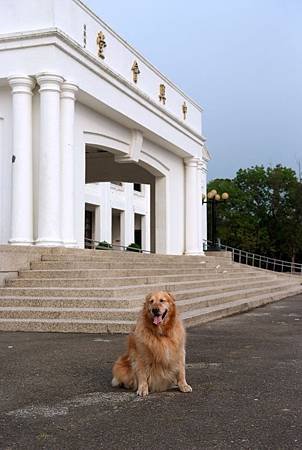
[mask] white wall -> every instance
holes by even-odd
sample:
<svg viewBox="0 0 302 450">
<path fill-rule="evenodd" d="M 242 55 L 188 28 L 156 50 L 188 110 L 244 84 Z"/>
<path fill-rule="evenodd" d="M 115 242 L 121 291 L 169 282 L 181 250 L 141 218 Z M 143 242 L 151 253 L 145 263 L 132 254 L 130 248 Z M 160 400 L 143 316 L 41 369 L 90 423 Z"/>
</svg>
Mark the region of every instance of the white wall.
<svg viewBox="0 0 302 450">
<path fill-rule="evenodd" d="M 163 196 L 158 197 L 158 203 L 165 202 L 164 207 L 157 205 L 157 220 L 165 222 L 165 234 L 163 238 L 166 242 L 164 251 L 171 254 L 179 254 L 184 252 L 184 170 L 183 159 L 154 142 L 144 138 L 140 164 L 154 173 L 153 175 L 165 177 Z M 77 243 L 83 247 L 84 225 L 84 210 L 85 200 L 91 203 L 96 203 L 92 199 L 88 200 L 85 196 L 85 131 L 95 133 L 96 140 L 105 136 L 110 136 L 121 143 L 120 153 L 128 148 L 130 139 L 129 129 L 89 108 L 77 101 L 75 116 L 75 137 L 74 156 L 75 184 L 75 232 Z M 11 125 L 10 121 L 11 107 L 11 96 L 8 88 L 0 88 L 0 117 L 4 117 L 3 126 L 3 140 L 1 164 L 2 173 L 1 180 L 2 192 L 6 193 L 2 198 L 2 206 L 1 235 L 1 241 L 5 244 L 9 240 L 10 221 L 11 145 Z M 37 195 L 39 132 L 39 95 L 37 91 L 33 97 L 34 149 L 34 191 L 35 231 L 34 235 L 36 238 L 37 210 Z M 112 197 L 112 204 L 108 205 L 108 196 L 104 195 L 107 199 L 103 201 L 103 207 L 99 210 L 103 224 L 107 216 L 107 225 L 101 235 L 101 240 L 111 241 L 111 219 L 110 208 L 126 209 L 120 196 Z M 144 214 L 144 206 L 139 195 L 134 194 L 134 212 Z M 136 164 L 133 162 L 133 169 L 135 173 Z M 107 150 L 115 151 L 115 148 Z M 120 163 L 121 172 L 123 168 Z M 164 218 L 159 216 L 164 214 Z"/>
<path fill-rule="evenodd" d="M 106 182 L 101 182 L 99 183 L 90 183 L 85 185 L 85 202 L 93 205 L 99 208 L 100 213 L 99 228 L 96 232 L 96 239 L 102 241 L 113 242 L 115 238 L 112 234 L 112 230 L 115 226 L 112 222 L 112 209 L 120 211 L 121 217 L 121 227 L 120 245 L 127 246 L 134 241 L 134 214 L 141 214 L 144 218 L 143 241 L 145 250 L 150 250 L 150 186 L 143 185 L 142 193 L 136 193 L 133 189 L 133 184 L 129 183 L 123 183 L 122 187 Z"/>
<path fill-rule="evenodd" d="M 12 128 L 11 115 L 11 99 L 10 90 L 7 86 L 3 88 L 0 88 L 0 118 L 2 119 L 0 125 L 0 197 L 1 195 L 0 204 L 0 243 L 7 243 L 10 237 L 10 222 L 11 200 L 11 184 L 12 162 L 12 153 L 11 149 L 12 143 L 11 139 L 12 135 L 11 128 Z"/>
<path fill-rule="evenodd" d="M 200 157 L 204 140 L 201 134 L 201 112 L 200 108 L 91 12 L 77 0 L 44 0 L 42 9 L 39 0 L 0 0 L 0 116 L 1 120 L 0 131 L 0 186 L 1 190 L 0 209 L 0 242 L 7 243 L 10 236 L 12 131 L 11 94 L 7 79 L 12 74 L 30 75 L 35 78 L 40 72 L 52 72 L 62 76 L 68 82 L 74 81 L 79 88 L 75 111 L 74 141 L 75 217 L 75 235 L 78 245 L 83 246 L 84 230 L 85 179 L 85 144 L 95 145 L 119 157 L 129 157 L 128 169 L 131 168 L 134 178 L 139 166 L 143 175 L 148 174 L 148 180 L 140 181 L 156 186 L 156 220 L 154 226 L 162 230 L 156 242 L 163 253 L 180 254 L 184 252 L 185 192 L 184 157 Z M 34 239 L 37 235 L 39 136 L 39 85 L 33 91 L 34 222 Z M 102 239 L 111 241 L 111 205 L 108 200 L 103 200 L 104 205 L 100 210 L 100 220 L 107 223 Z M 102 29 L 106 35 L 105 61 L 96 56 L 96 33 Z M 134 133 L 142 137 L 143 143 L 138 155 L 138 160 L 131 159 L 130 151 Z M 144 206 L 139 197 L 132 192 L 127 205 L 119 205 L 124 211 L 131 203 L 137 213 L 142 214 Z M 141 72 L 137 86 L 132 81 L 131 66 L 134 58 L 138 60 Z M 167 103 L 164 107 L 158 100 L 158 89 L 161 82 L 167 85 Z M 185 122 L 182 117 L 181 106 L 185 99 L 188 106 L 188 118 Z M 83 49 L 83 24 L 87 24 L 87 47 Z M 114 199 L 117 209 L 121 198 Z M 119 162 L 117 166 L 123 172 L 123 164 Z M 53 26 L 63 30 L 65 34 L 58 32 Z"/>
<path fill-rule="evenodd" d="M 201 108 L 191 99 L 161 73 L 139 53 L 126 42 L 82 3 L 76 0 L 43 0 L 43 8 L 39 0 L 0 0 L 0 30 L 1 34 L 16 32 L 26 32 L 54 28 L 61 30 L 79 44 L 86 53 L 98 59 L 103 65 L 108 67 L 122 77 L 137 90 L 143 92 L 157 104 L 162 105 L 159 101 L 159 85 L 162 83 L 166 85 L 166 104 L 163 109 L 171 113 L 182 123 L 201 133 Z M 105 35 L 107 46 L 104 50 L 104 59 L 99 58 L 96 38 L 98 31 L 103 31 Z M 131 68 L 135 59 L 139 63 L 140 73 L 137 84 L 133 83 Z M 185 100 L 188 107 L 187 119 L 183 120 L 182 105 Z M 83 29 L 85 23 L 87 31 L 87 44 L 84 50 Z"/>
<path fill-rule="evenodd" d="M 166 231 L 167 235 L 166 250 L 169 254 L 182 254 L 184 250 L 184 169 L 183 159 L 161 147 L 145 139 L 143 146 L 143 152 L 146 160 L 150 159 L 154 162 L 156 160 L 166 179 L 165 183 L 161 183 L 161 187 L 166 193 L 166 199 L 162 196 L 157 197 L 157 215 L 166 214 Z M 165 204 L 160 204 L 164 202 L 165 200 Z"/>
</svg>

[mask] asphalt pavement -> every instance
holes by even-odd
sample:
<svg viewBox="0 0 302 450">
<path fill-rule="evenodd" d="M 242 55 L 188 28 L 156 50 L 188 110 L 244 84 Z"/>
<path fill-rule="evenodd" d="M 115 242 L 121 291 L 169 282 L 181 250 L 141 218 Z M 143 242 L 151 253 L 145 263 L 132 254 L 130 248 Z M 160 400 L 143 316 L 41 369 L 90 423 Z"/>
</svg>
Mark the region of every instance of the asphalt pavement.
<svg viewBox="0 0 302 450">
<path fill-rule="evenodd" d="M 187 347 L 187 379 L 194 391 L 188 395 L 174 390 L 158 394 L 152 394 L 143 399 L 128 391 L 111 387 L 111 368 L 115 359 L 124 349 L 126 336 L 116 335 L 31 333 L 0 333 L 0 450 L 102 450 L 191 450 L 195 449 L 210 450 L 302 450 L 302 296 L 296 296 L 250 312 L 189 329 Z"/>
</svg>

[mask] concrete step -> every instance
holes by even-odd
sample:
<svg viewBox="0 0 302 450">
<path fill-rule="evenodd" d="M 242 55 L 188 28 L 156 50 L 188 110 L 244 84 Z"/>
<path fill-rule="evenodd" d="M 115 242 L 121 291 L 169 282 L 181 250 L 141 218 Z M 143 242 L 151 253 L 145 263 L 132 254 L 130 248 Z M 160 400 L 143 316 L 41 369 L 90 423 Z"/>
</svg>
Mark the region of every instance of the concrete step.
<svg viewBox="0 0 302 450">
<path fill-rule="evenodd" d="M 81 288 L 127 286 L 134 285 L 165 283 L 187 281 L 198 281 L 202 280 L 207 281 L 216 281 L 217 277 L 217 273 L 209 273 L 205 275 L 199 272 L 195 273 L 177 274 L 176 275 L 170 274 L 166 275 L 146 276 L 111 277 L 97 278 L 41 278 L 37 279 L 31 278 L 23 278 L 11 279 L 6 281 L 6 286 L 13 287 L 61 287 L 72 288 L 81 287 Z M 239 273 L 234 272 L 230 273 L 227 272 L 219 274 L 220 280 L 227 279 L 243 279 L 248 276 L 253 278 L 257 277 L 262 279 L 266 276 L 253 273 L 247 276 L 247 272 Z"/>
<path fill-rule="evenodd" d="M 10 308 L 0 307 L 0 318 L 31 319 L 61 319 L 106 320 L 116 320 L 120 321 L 126 320 L 135 321 L 141 308 L 140 307 L 134 308 L 58 308 L 48 307 L 50 308 L 40 307 L 33 308 L 27 307 L 22 307 Z"/>
<path fill-rule="evenodd" d="M 24 331 L 57 332 L 74 332 L 97 333 L 129 333 L 134 327 L 136 320 L 124 320 L 120 321 L 116 320 L 72 319 L 34 319 L 0 318 L 0 331 Z M 268 293 L 223 304 L 182 313 L 183 320 L 186 326 L 192 326 L 243 312 L 289 296 L 301 292 L 301 286 L 297 285 L 274 293 Z"/>
<path fill-rule="evenodd" d="M 283 299 L 297 294 L 302 292 L 301 286 L 292 286 L 285 289 L 280 289 L 276 292 L 271 292 L 263 294 L 259 294 L 254 296 L 218 305 L 185 312 L 182 316 L 186 327 L 198 325 L 207 322 L 223 318 L 229 316 L 245 312 L 258 307 L 263 306 L 269 303 Z"/>
<path fill-rule="evenodd" d="M 297 279 L 278 275 L 274 273 L 237 264 L 232 262 L 229 254 L 198 257 L 134 254 L 130 252 L 120 252 L 65 249 L 48 249 L 42 256 L 42 261 L 31 263 L 31 270 L 22 271 L 18 279 L 8 281 L 6 286 L 0 289 L 0 330 L 24 331 L 88 332 L 95 333 L 114 332 L 118 333 L 129 332 L 135 324 L 146 294 L 153 290 L 170 290 L 176 297 L 178 308 L 188 326 L 243 311 L 302 291 L 301 285 Z"/>
<path fill-rule="evenodd" d="M 153 290 L 167 290 L 176 293 L 180 290 L 186 289 L 188 291 L 194 289 L 199 289 L 205 294 L 214 289 L 223 291 L 228 290 L 232 290 L 236 286 L 240 285 L 247 288 L 250 286 L 260 287 L 272 282 L 275 278 L 269 274 L 256 277 L 252 277 L 228 279 L 216 279 L 213 287 L 213 280 L 204 280 L 180 282 L 172 282 L 143 285 L 129 286 L 116 286 L 113 288 L 84 288 L 36 287 L 26 287 L 20 288 L 8 287 L 0 288 L 0 296 L 34 296 L 43 297 L 47 296 L 54 297 L 100 297 L 119 297 L 123 299 L 140 295 L 144 296 Z"/>
<path fill-rule="evenodd" d="M 91 320 L 69 319 L 12 319 L 8 318 L 6 319 L 0 319 L 0 331 L 11 331 L 34 332 L 47 332 L 70 333 L 128 333 L 134 328 L 136 321 L 125 321 L 121 322 L 117 321 Z"/>
<path fill-rule="evenodd" d="M 48 254 L 49 255 L 60 258 L 68 256 L 76 257 L 89 256 L 109 257 L 120 258 L 122 257 L 127 258 L 131 258 L 136 257 L 153 259 L 151 258 L 159 259 L 157 258 L 170 259 L 181 259 L 183 258 L 188 259 L 192 258 L 193 259 L 199 258 L 208 259 L 231 259 L 232 255 L 231 252 L 222 251 L 218 252 L 207 252 L 202 256 L 174 255 L 159 254 L 149 253 L 139 253 L 126 251 L 112 250 L 107 250 L 80 249 L 74 248 L 55 247 L 53 248 L 48 248 L 42 253 L 46 258 Z"/>
<path fill-rule="evenodd" d="M 183 262 L 179 263 L 171 261 L 171 262 L 152 261 L 152 263 L 144 260 L 144 261 L 138 263 L 123 261 L 122 260 L 107 262 L 109 261 L 87 261 L 75 259 L 69 261 L 51 261 L 31 262 L 31 269 L 38 270 L 36 269 L 41 269 L 45 270 L 50 269 L 91 269 L 93 265 L 93 269 L 123 269 L 138 268 L 155 268 L 178 268 L 182 269 L 206 267 L 216 269 L 214 268 L 227 267 L 225 268 L 232 267 L 234 263 L 231 262 L 220 264 L 202 261 L 192 262 Z"/>
<path fill-rule="evenodd" d="M 50 307 L 40 306 L 33 307 L 29 306 L 19 306 L 15 307 L 9 306 L 0 306 L 0 318 L 9 318 L 30 319 L 28 318 L 53 319 L 57 318 L 64 319 L 69 319 L 120 320 L 127 320 L 131 321 L 135 320 L 141 308 L 142 300 L 138 306 L 127 308 L 124 304 L 120 302 L 119 307 L 79 307 L 79 304 L 74 307 L 67 307 L 61 305 L 57 307 L 51 306 Z M 269 286 L 265 288 L 258 288 L 254 289 L 233 291 L 222 295 L 213 295 L 188 299 L 190 300 L 177 300 L 178 311 L 182 313 L 189 311 L 195 311 L 213 306 L 236 301 L 241 299 L 278 291 L 293 287 L 288 283 L 281 283 L 274 286 Z"/>
<path fill-rule="evenodd" d="M 0 307 L 32 307 L 53 308 L 51 307 L 60 308 L 133 308 L 142 306 L 144 299 L 142 296 L 136 297 L 132 297 L 128 299 L 124 299 L 113 297 L 109 298 L 83 297 L 85 298 L 77 297 L 49 297 L 13 296 L 4 296 L 0 298 Z"/>
<path fill-rule="evenodd" d="M 34 308 L 36 307 L 51 308 L 134 308 L 141 307 L 145 298 L 141 296 L 125 299 L 118 297 L 105 298 L 87 297 L 82 298 L 78 297 L 32 297 L 28 296 L 24 297 L 20 296 L 18 297 L 4 296 L 0 298 L 0 307 L 27 307 Z M 190 290 L 178 291 L 175 295 L 178 306 L 186 310 L 196 308 L 196 302 L 206 306 L 210 304 L 234 300 L 248 296 L 255 292 L 270 292 L 274 290 L 293 286 L 291 282 L 280 281 L 275 283 L 260 287 L 251 285 L 249 288 L 240 285 L 236 288 L 222 292 L 218 289 L 212 289 L 209 294 L 196 289 Z"/>
<path fill-rule="evenodd" d="M 196 263 L 202 261 L 215 263 L 219 262 L 228 263 L 232 258 L 224 258 L 212 256 L 198 256 L 176 255 L 166 255 L 144 254 L 132 252 L 120 252 L 98 251 L 86 253 L 82 252 L 76 255 L 72 254 L 55 255 L 47 254 L 41 254 L 41 261 L 72 261 L 75 259 L 83 261 L 113 261 L 122 260 L 126 262 L 132 261 L 136 263 L 147 261 L 148 263 L 156 261 L 167 263 L 165 262 L 183 263 Z"/>
<path fill-rule="evenodd" d="M 193 269 L 189 268 L 170 268 L 166 267 L 160 268 L 142 268 L 136 267 L 132 269 L 86 269 L 82 270 L 72 269 L 65 269 L 58 270 L 54 269 L 38 270 L 26 270 L 19 272 L 19 278 L 27 278 L 25 279 L 34 278 L 77 278 L 93 278 L 116 277 L 147 276 L 187 274 L 200 274 L 205 276 L 210 275 L 217 277 L 217 274 L 233 274 L 237 273 L 248 274 L 256 276 L 260 274 L 256 270 L 238 265 L 238 267 L 225 268 L 221 267 L 216 268 L 198 267 Z"/>
<path fill-rule="evenodd" d="M 216 293 L 208 295 L 204 295 L 199 297 L 194 297 L 187 299 L 183 300 L 179 300 L 177 303 L 178 309 L 182 312 L 196 310 L 207 307 L 231 302 L 242 299 L 247 298 L 254 296 L 263 294 L 276 292 L 287 289 L 291 290 L 293 287 L 292 283 L 286 282 L 281 282 L 268 285 L 264 287 L 255 287 L 248 289 L 247 288 L 243 289 L 240 288 L 236 290 L 229 291 L 222 293 Z"/>
</svg>

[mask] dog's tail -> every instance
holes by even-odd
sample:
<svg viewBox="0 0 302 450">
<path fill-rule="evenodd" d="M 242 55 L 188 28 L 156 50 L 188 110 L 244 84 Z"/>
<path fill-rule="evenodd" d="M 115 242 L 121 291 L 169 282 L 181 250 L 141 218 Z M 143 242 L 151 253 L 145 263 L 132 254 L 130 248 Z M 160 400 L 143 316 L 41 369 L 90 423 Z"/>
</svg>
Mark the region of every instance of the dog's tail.
<svg viewBox="0 0 302 450">
<path fill-rule="evenodd" d="M 117 386 L 124 387 L 130 389 L 136 389 L 136 385 L 137 385 L 134 371 L 128 354 L 125 354 L 119 358 L 115 363 L 112 371 L 113 375 L 112 384 L 113 387 L 119 387 Z"/>
</svg>

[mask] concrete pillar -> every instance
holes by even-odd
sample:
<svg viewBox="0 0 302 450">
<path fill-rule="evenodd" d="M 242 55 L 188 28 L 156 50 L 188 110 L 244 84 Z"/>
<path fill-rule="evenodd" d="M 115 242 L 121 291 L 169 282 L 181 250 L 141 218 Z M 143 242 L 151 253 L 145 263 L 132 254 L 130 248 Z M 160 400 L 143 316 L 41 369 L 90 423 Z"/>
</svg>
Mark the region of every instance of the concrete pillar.
<svg viewBox="0 0 302 450">
<path fill-rule="evenodd" d="M 168 228 L 167 221 L 169 204 L 168 199 L 168 192 L 167 179 L 166 175 L 161 177 L 155 177 L 155 184 L 151 186 L 151 227 L 155 229 L 152 230 L 153 238 L 155 241 L 155 252 L 159 254 L 167 254 L 168 244 Z"/>
<path fill-rule="evenodd" d="M 185 254 L 190 255 L 200 255 L 201 253 L 200 243 L 199 216 L 199 200 L 198 177 L 197 168 L 199 159 L 194 157 L 184 159 L 185 167 Z"/>
<path fill-rule="evenodd" d="M 65 81 L 61 86 L 61 102 L 60 106 L 61 110 L 61 234 L 63 245 L 67 247 L 74 247 L 76 244 L 74 233 L 75 226 L 74 221 L 74 122 L 75 100 L 75 95 L 78 89 L 74 84 Z"/>
<path fill-rule="evenodd" d="M 201 252 L 202 255 L 203 253 L 203 246 L 204 240 L 203 242 L 204 236 L 203 229 L 204 225 L 203 218 L 203 210 L 204 210 L 202 202 L 202 197 L 203 189 L 202 191 L 203 181 L 203 175 L 202 171 L 203 169 L 203 165 L 202 160 L 198 160 L 197 173 L 197 178 L 198 200 L 198 233 L 199 241 L 198 246 Z"/>
<path fill-rule="evenodd" d="M 0 193 L 0 242 L 4 242 L 4 229 L 3 231 L 4 224 L 4 220 L 3 201 L 4 187 L 3 183 L 4 171 L 4 135 L 3 137 L 4 131 L 3 133 L 4 125 L 4 120 L 1 116 L 0 119 L 0 188 L 1 186 Z"/>
<path fill-rule="evenodd" d="M 204 248 L 206 249 L 207 247 L 207 242 L 206 244 L 207 236 L 207 205 L 205 202 L 202 207 L 202 237 L 203 241 L 205 244 Z M 202 164 L 202 170 L 201 168 L 202 176 L 202 194 L 204 194 L 206 199 L 207 191 L 207 163 L 203 161 Z"/>
<path fill-rule="evenodd" d="M 100 241 L 105 241 L 111 244 L 112 240 L 112 218 L 111 195 L 111 182 L 104 182 L 100 184 L 101 188 L 100 209 Z"/>
<path fill-rule="evenodd" d="M 150 251 L 150 198 L 150 188 L 149 184 L 144 186 L 145 200 L 145 215 L 142 216 L 142 249 L 149 251 Z"/>
<path fill-rule="evenodd" d="M 134 202 L 133 195 L 134 195 L 133 188 L 133 183 L 124 183 L 125 193 L 125 210 L 121 217 L 121 245 L 126 247 L 130 244 L 134 242 L 134 211 L 133 200 Z"/>
<path fill-rule="evenodd" d="M 11 244 L 28 245 L 33 243 L 33 167 L 32 144 L 32 90 L 35 84 L 32 78 L 23 75 L 9 76 L 9 83 L 12 89 L 12 111 L 13 133 L 12 158 L 12 202 L 11 225 L 11 236 L 9 241 Z"/>
<path fill-rule="evenodd" d="M 58 75 L 46 73 L 42 73 L 37 76 L 37 81 L 40 86 L 40 138 L 39 161 L 39 184 L 38 219 L 38 236 L 36 244 L 43 246 L 57 246 L 62 244 L 61 231 L 61 172 L 60 167 L 61 163 L 60 152 L 60 95 L 63 78 Z"/>
</svg>

